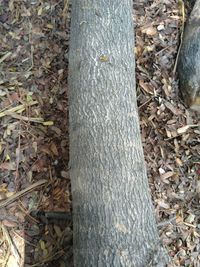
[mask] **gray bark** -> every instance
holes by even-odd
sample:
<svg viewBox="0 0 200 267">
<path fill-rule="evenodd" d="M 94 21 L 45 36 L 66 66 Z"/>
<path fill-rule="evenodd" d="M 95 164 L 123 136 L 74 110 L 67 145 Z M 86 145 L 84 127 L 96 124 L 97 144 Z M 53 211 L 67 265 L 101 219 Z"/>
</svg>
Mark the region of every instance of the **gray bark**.
<svg viewBox="0 0 200 267">
<path fill-rule="evenodd" d="M 166 266 L 166 254 L 159 240 L 147 180 L 139 126 L 136 98 L 134 51 L 134 35 L 132 19 L 132 2 L 128 0 L 74 0 L 72 4 L 71 35 L 69 59 L 69 108 L 70 138 L 70 172 L 72 187 L 73 209 L 74 253 L 74 267 L 131 267 Z"/>
<path fill-rule="evenodd" d="M 184 101 L 187 106 L 195 110 L 200 112 L 200 0 L 196 0 L 195 4 L 191 13 L 189 20 L 187 21 L 185 29 L 181 47 L 178 62 L 177 69 L 181 94 Z"/>
</svg>

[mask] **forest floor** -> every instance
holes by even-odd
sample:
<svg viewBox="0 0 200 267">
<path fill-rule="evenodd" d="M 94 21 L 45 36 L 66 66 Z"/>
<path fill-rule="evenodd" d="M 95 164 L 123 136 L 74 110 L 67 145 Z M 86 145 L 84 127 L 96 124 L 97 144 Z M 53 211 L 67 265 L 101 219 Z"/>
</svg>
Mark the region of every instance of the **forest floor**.
<svg viewBox="0 0 200 267">
<path fill-rule="evenodd" d="M 68 121 L 67 78 L 69 27 L 70 18 L 68 0 L 51 0 L 47 1 L 31 0 L 0 0 L 0 143 L 0 267 L 12 267 L 28 266 L 64 267 L 66 261 L 71 267 L 72 255 L 72 228 L 70 216 L 71 206 L 70 181 L 68 170 Z M 200 266 L 200 213 L 199 209 L 200 185 L 200 132 L 198 115 L 185 109 L 178 96 L 178 87 L 174 70 L 182 29 L 183 13 L 183 2 L 172 0 L 158 0 L 146 1 L 141 0 L 134 4 L 134 15 L 136 38 L 135 46 L 137 90 L 141 132 L 147 169 L 160 235 L 163 242 L 172 258 L 171 266 Z"/>
</svg>

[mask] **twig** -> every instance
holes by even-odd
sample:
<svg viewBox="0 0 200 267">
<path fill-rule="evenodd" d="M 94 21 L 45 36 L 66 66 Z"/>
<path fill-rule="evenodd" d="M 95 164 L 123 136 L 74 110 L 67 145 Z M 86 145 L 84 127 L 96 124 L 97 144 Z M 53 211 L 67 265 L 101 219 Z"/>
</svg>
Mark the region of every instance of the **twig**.
<svg viewBox="0 0 200 267">
<path fill-rule="evenodd" d="M 2 264 L 1 267 L 7 267 L 7 263 L 10 255 L 10 250 L 7 250 L 6 255 Z"/>
<path fill-rule="evenodd" d="M 38 187 L 43 185 L 48 181 L 46 180 L 41 180 L 33 184 L 27 188 L 22 190 L 19 192 L 18 192 L 14 195 L 0 202 L 0 209 L 12 203 L 19 198 L 23 196 L 31 191 L 32 191 Z"/>
<path fill-rule="evenodd" d="M 7 227 L 2 224 L 2 226 L 1 227 L 7 241 L 14 256 L 15 257 L 17 262 L 19 263 L 21 258 L 21 256 L 17 248 L 15 243 L 13 241 L 7 229 Z"/>
<path fill-rule="evenodd" d="M 26 217 L 30 219 L 30 221 L 31 221 L 36 224 L 37 224 L 40 222 L 37 220 L 29 214 L 29 211 L 27 210 L 26 209 L 21 201 L 18 202 L 20 202 L 18 206 L 25 215 Z"/>
<path fill-rule="evenodd" d="M 18 146 L 16 150 L 16 169 L 15 182 L 15 186 L 18 192 L 19 180 L 18 182 L 19 172 L 19 168 L 20 156 L 21 140 L 21 122 L 19 125 L 18 140 Z"/>
<path fill-rule="evenodd" d="M 139 110 L 144 106 L 149 103 L 152 99 L 151 97 L 150 99 L 149 99 L 137 108 L 139 108 Z"/>
<path fill-rule="evenodd" d="M 69 0 L 64 0 L 64 6 L 62 14 L 63 18 L 63 23 L 67 22 L 66 21 L 67 16 L 69 8 Z"/>
<path fill-rule="evenodd" d="M 44 121 L 44 119 L 42 118 L 36 118 L 28 117 L 16 114 L 17 113 L 7 111 L 6 110 L 5 115 L 9 115 L 14 118 L 17 119 L 29 122 L 43 123 Z"/>
<path fill-rule="evenodd" d="M 0 118 L 1 118 L 7 115 L 7 113 L 18 112 L 18 113 L 23 111 L 23 109 L 24 111 L 26 106 L 30 106 L 34 105 L 38 103 L 38 101 L 31 101 L 25 104 L 22 104 L 12 108 L 2 111 L 0 111 Z"/>
<path fill-rule="evenodd" d="M 176 220 L 176 216 L 173 217 L 167 220 L 161 222 L 156 225 L 158 226 L 156 227 L 161 228 L 172 223 L 172 222 Z"/>
<path fill-rule="evenodd" d="M 0 64 L 5 60 L 13 54 L 10 52 L 6 53 L 5 55 L 0 58 Z"/>
<path fill-rule="evenodd" d="M 31 242 L 30 242 L 23 237 L 16 231 L 12 230 L 14 231 L 12 231 L 14 235 L 15 235 L 21 239 L 22 239 L 24 243 L 29 244 L 27 245 L 34 247 L 35 248 L 38 246 L 36 245 Z"/>
<path fill-rule="evenodd" d="M 174 67 L 173 72 L 173 74 L 175 74 L 177 67 L 177 65 L 179 57 L 180 51 L 182 46 L 183 38 L 184 31 L 185 15 L 185 8 L 184 3 L 185 2 L 181 1 L 182 17 L 182 26 L 180 39 L 180 43 L 177 54 Z"/>
<path fill-rule="evenodd" d="M 30 56 L 31 60 L 31 65 L 27 70 L 28 72 L 32 70 L 34 66 L 34 47 L 32 44 L 31 46 Z M 29 19 L 29 42 L 31 45 L 32 41 L 32 29 L 33 27 Z"/>
</svg>

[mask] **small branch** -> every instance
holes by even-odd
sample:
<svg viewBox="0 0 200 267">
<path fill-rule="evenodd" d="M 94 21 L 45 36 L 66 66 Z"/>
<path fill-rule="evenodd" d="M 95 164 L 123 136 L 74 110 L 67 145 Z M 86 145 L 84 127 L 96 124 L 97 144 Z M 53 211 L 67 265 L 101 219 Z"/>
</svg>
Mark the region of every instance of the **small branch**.
<svg viewBox="0 0 200 267">
<path fill-rule="evenodd" d="M 175 75 L 177 67 L 178 60 L 180 52 L 182 46 L 183 38 L 184 31 L 185 15 L 185 8 L 184 3 L 185 2 L 181 1 L 181 5 L 182 17 L 182 25 L 181 29 L 182 28 L 181 30 L 180 43 L 177 54 L 174 67 L 173 72 L 174 76 Z"/>
<path fill-rule="evenodd" d="M 0 209 L 3 208 L 8 205 L 12 203 L 19 198 L 23 196 L 31 191 L 35 190 L 36 188 L 41 186 L 45 184 L 48 181 L 46 180 L 41 180 L 33 184 L 27 188 L 22 190 L 19 192 L 18 192 L 14 195 L 0 202 Z"/>
<path fill-rule="evenodd" d="M 16 119 L 17 119 L 28 122 L 43 123 L 44 121 L 44 119 L 42 118 L 38 118 L 28 117 L 20 115 L 19 115 L 13 112 L 6 111 L 5 114 L 6 115 L 8 115 Z"/>
<path fill-rule="evenodd" d="M 31 101 L 25 104 L 22 104 L 12 108 L 2 111 L 0 111 L 0 118 L 4 117 L 5 116 L 9 113 L 16 112 L 21 113 L 24 109 L 25 111 L 26 106 L 32 106 L 38 103 L 38 101 Z"/>
<path fill-rule="evenodd" d="M 172 222 L 176 220 L 176 216 L 173 217 L 167 220 L 161 222 L 156 225 L 158 226 L 156 227 L 161 228 L 172 223 Z"/>
<path fill-rule="evenodd" d="M 16 259 L 16 260 L 19 264 L 21 257 L 21 256 L 17 248 L 15 243 L 13 241 L 7 229 L 7 227 L 2 224 L 1 228 L 2 228 L 4 234 L 6 239 L 13 254 Z"/>
</svg>

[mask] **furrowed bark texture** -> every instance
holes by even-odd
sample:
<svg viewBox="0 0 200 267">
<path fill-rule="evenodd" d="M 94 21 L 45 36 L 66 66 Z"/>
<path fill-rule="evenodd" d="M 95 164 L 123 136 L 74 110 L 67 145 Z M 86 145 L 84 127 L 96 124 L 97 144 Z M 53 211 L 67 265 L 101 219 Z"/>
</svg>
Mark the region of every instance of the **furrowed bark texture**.
<svg viewBox="0 0 200 267">
<path fill-rule="evenodd" d="M 136 101 L 134 65 L 134 37 L 132 19 L 132 2 L 128 0 L 74 0 L 72 4 L 71 36 L 69 62 L 69 105 L 70 127 L 70 173 L 72 186 L 74 233 L 74 267 L 121 267 L 166 266 L 166 254 L 160 243 L 155 222 L 148 185 L 141 142 Z"/>
<path fill-rule="evenodd" d="M 196 0 L 196 1 L 190 16 L 187 22 L 184 30 L 184 34 L 182 42 L 178 61 L 177 70 L 179 80 L 180 90 L 183 99 L 186 105 L 191 108 L 195 110 L 200 112 L 200 0 Z"/>
</svg>

